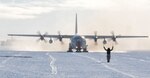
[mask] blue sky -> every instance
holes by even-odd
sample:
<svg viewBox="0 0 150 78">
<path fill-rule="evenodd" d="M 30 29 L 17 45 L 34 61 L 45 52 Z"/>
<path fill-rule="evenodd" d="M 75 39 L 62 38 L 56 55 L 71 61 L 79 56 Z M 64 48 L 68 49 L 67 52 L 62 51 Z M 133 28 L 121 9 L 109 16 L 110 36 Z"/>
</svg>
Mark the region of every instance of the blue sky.
<svg viewBox="0 0 150 78">
<path fill-rule="evenodd" d="M 79 33 L 84 34 L 92 34 L 95 32 L 93 31 L 98 31 L 98 34 L 110 34 L 111 30 L 116 32 L 116 34 L 129 35 L 150 35 L 149 27 L 150 25 L 149 21 L 150 19 L 150 1 L 148 0 L 0 0 L 0 28 L 1 34 L 0 32 L 1 39 L 6 39 L 8 33 L 27 33 L 36 34 L 38 30 L 39 31 L 43 32 L 41 33 L 47 32 L 50 34 L 57 34 L 57 31 L 61 31 L 63 35 L 64 34 L 74 34 L 75 16 L 76 13 L 78 13 L 78 17 Z"/>
</svg>

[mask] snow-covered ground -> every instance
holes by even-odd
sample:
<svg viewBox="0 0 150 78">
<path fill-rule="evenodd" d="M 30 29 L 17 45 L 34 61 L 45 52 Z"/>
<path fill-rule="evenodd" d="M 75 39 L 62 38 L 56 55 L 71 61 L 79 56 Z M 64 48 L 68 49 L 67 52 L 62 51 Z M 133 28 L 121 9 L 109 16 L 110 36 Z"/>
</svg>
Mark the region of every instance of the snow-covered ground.
<svg viewBox="0 0 150 78">
<path fill-rule="evenodd" d="M 117 53 L 112 53 L 112 57 L 110 63 L 106 63 L 106 54 L 103 52 L 83 53 L 76 53 L 56 52 L 25 52 L 17 51 L 19 52 L 7 51 L 1 51 L 0 54 L 0 78 L 150 78 L 150 52 L 137 52 Z"/>
</svg>

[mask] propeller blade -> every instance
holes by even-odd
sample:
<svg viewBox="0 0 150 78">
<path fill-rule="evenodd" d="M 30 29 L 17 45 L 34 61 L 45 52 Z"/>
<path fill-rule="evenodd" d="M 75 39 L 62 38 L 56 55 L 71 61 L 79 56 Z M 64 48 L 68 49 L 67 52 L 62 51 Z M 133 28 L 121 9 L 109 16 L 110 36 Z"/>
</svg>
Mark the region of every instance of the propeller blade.
<svg viewBox="0 0 150 78">
<path fill-rule="evenodd" d="M 39 35 L 41 35 L 41 32 L 39 31 L 36 33 Z"/>
<path fill-rule="evenodd" d="M 60 33 L 62 32 L 58 31 L 58 35 L 62 35 Z"/>
<path fill-rule="evenodd" d="M 36 42 L 39 42 L 40 40 L 41 39 L 37 39 Z"/>
<path fill-rule="evenodd" d="M 115 35 L 113 30 L 111 33 L 113 36 Z"/>
<path fill-rule="evenodd" d="M 97 31 L 94 32 L 95 36 L 97 36 Z"/>
<path fill-rule="evenodd" d="M 48 32 L 46 32 L 42 35 L 44 36 L 48 35 Z"/>
<path fill-rule="evenodd" d="M 48 40 L 44 39 L 44 42 L 47 43 L 47 41 Z"/>
<path fill-rule="evenodd" d="M 40 41 L 44 41 L 46 44 L 47 40 L 43 37 L 49 34 L 46 32 L 42 35 L 40 31 L 39 31 L 37 32 L 40 37 L 37 41 L 39 42 Z"/>
<path fill-rule="evenodd" d="M 64 43 L 64 41 L 61 41 L 61 45 L 65 44 Z"/>
<path fill-rule="evenodd" d="M 118 43 L 116 40 L 115 42 L 116 46 Z"/>
</svg>

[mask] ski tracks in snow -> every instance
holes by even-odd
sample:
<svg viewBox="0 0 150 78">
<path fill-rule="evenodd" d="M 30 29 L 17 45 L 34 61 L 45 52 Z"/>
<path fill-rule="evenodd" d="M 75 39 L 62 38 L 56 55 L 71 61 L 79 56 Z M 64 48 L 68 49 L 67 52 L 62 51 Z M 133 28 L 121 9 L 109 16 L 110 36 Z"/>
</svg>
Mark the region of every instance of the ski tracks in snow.
<svg viewBox="0 0 150 78">
<path fill-rule="evenodd" d="M 123 75 L 125 75 L 132 78 L 137 78 L 137 77 L 133 75 L 122 71 L 118 69 L 112 67 L 108 65 L 97 59 L 89 56 L 81 55 L 80 55 L 73 53 L 75 55 L 82 57 L 87 58 L 94 61 L 98 63 L 100 63 L 106 68 L 110 70 L 114 71 Z"/>
<path fill-rule="evenodd" d="M 56 75 L 57 73 L 57 67 L 55 65 L 56 60 L 53 56 L 48 53 L 45 54 L 49 56 L 51 71 L 52 71 L 51 74 Z"/>
</svg>

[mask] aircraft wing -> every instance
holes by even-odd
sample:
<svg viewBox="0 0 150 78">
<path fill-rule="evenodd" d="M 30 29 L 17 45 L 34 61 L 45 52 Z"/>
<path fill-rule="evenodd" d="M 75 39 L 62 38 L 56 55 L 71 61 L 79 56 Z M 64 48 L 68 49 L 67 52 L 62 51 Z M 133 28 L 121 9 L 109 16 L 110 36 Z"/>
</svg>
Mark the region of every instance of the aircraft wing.
<svg viewBox="0 0 150 78">
<path fill-rule="evenodd" d="M 70 38 L 74 36 L 72 35 L 42 35 L 42 36 L 46 38 L 58 38 L 60 36 L 63 38 Z M 8 34 L 8 36 L 20 36 L 33 37 L 40 37 L 41 35 L 31 34 Z M 120 36 L 115 36 L 115 38 L 148 38 L 148 36 L 122 36 L 118 35 Z M 101 35 L 99 36 L 100 35 L 96 36 L 97 38 L 98 39 L 111 38 L 114 36 L 108 35 Z M 93 35 L 81 35 L 88 39 L 92 39 L 96 37 Z"/>
<path fill-rule="evenodd" d="M 61 36 L 63 38 L 70 38 L 74 35 L 45 35 L 45 37 L 52 38 L 57 38 Z"/>
<path fill-rule="evenodd" d="M 40 37 L 40 35 L 35 35 L 29 34 L 31 35 L 27 34 L 8 34 L 8 36 L 21 36 L 34 37 Z"/>
<path fill-rule="evenodd" d="M 148 36 L 116 36 L 116 38 L 148 38 Z"/>
<path fill-rule="evenodd" d="M 119 36 L 121 35 L 117 36 L 105 35 L 100 35 L 102 36 L 97 35 L 99 36 L 89 35 L 83 35 L 85 38 L 90 39 L 94 39 L 96 37 L 98 39 L 103 39 L 116 37 L 114 38 L 148 38 L 148 36 Z"/>
<path fill-rule="evenodd" d="M 112 38 L 112 36 L 103 35 L 99 36 L 91 35 L 83 35 L 84 37 L 88 39 L 92 39 L 96 37 L 98 38 L 96 39 L 101 39 L 108 38 Z"/>
<path fill-rule="evenodd" d="M 41 37 L 42 36 L 46 38 L 59 38 L 61 36 L 63 38 L 70 38 L 74 35 L 42 35 L 30 34 L 8 34 L 8 36 L 18 36 L 31 37 Z"/>
</svg>

